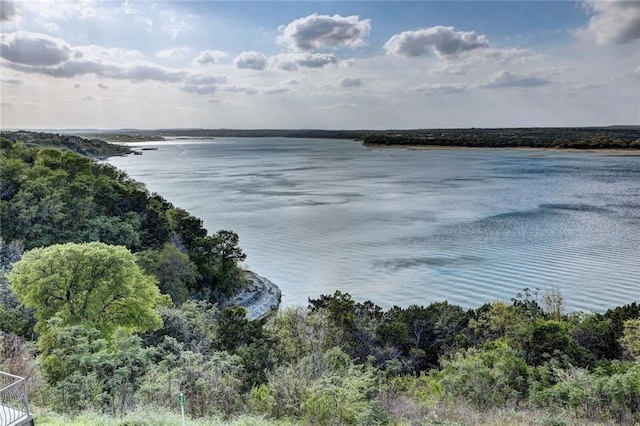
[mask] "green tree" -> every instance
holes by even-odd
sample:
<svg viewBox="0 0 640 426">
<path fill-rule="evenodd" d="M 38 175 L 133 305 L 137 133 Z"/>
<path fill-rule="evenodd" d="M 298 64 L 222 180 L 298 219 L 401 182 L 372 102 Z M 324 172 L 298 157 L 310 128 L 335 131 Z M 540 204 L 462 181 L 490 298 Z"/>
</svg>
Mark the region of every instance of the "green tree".
<svg viewBox="0 0 640 426">
<path fill-rule="evenodd" d="M 70 243 L 31 250 L 16 264 L 9 275 L 9 279 L 22 304 L 34 308 L 37 321 L 36 330 L 42 333 L 47 331 L 47 321 L 56 316 L 66 325 L 82 325 L 95 328 L 100 331 L 102 337 L 110 338 L 119 326 L 135 332 L 159 328 L 163 324 L 155 309 L 162 300 L 155 280 L 144 273 L 136 263 L 133 254 L 124 247 L 94 242 L 80 244 Z"/>
<path fill-rule="evenodd" d="M 528 380 L 529 374 L 527 365 L 518 350 L 512 348 L 506 340 L 500 339 L 488 344 L 484 350 L 472 348 L 458 352 L 442 359 L 442 370 L 433 374 L 434 377 L 438 377 L 443 390 L 449 396 L 455 398 L 463 398 L 477 407 L 484 408 L 509 405 L 513 406 L 519 401 L 527 397 L 529 383 Z"/>
<path fill-rule="evenodd" d="M 149 366 L 153 348 L 143 349 L 139 337 L 130 335 L 120 328 L 112 345 L 100 337 L 100 333 L 96 328 L 79 325 L 66 327 L 58 317 L 49 321 L 49 331 L 40 342 L 41 355 L 39 361 L 44 377 L 51 386 L 50 390 L 52 399 L 57 407 L 72 411 L 90 408 L 121 413 L 132 406 L 133 396 Z"/>
<path fill-rule="evenodd" d="M 525 346 L 525 353 L 527 362 L 534 365 L 540 365 L 553 359 L 575 365 L 581 364 L 584 356 L 583 350 L 575 341 L 571 333 L 569 324 L 565 322 L 552 320 L 543 320 L 539 319 L 534 322 L 532 332 L 529 340 Z"/>
<path fill-rule="evenodd" d="M 220 230 L 215 235 L 197 239 L 193 259 L 198 267 L 201 277 L 198 290 L 204 298 L 210 300 L 223 299 L 232 294 L 239 288 L 245 285 L 247 279 L 238 264 L 246 259 L 246 256 L 238 245 L 239 239 L 238 235 L 232 231 Z"/>
<path fill-rule="evenodd" d="M 205 238 L 208 232 L 203 228 L 201 219 L 195 217 L 186 211 L 180 208 L 172 208 L 167 211 L 167 214 L 171 228 L 180 241 L 186 245 L 189 249 L 193 248 L 198 238 Z"/>
<path fill-rule="evenodd" d="M 137 262 L 142 265 L 147 272 L 154 275 L 158 280 L 161 292 L 170 296 L 174 304 L 178 306 L 187 300 L 189 293 L 189 289 L 194 287 L 198 276 L 198 272 L 195 265 L 186 254 L 182 252 L 173 244 L 165 244 L 160 252 L 148 251 L 142 252 L 137 254 Z"/>
<path fill-rule="evenodd" d="M 630 357 L 636 359 L 640 356 L 640 319 L 632 319 L 624 322 L 624 329 L 622 338 L 619 340 L 622 346 Z"/>
</svg>

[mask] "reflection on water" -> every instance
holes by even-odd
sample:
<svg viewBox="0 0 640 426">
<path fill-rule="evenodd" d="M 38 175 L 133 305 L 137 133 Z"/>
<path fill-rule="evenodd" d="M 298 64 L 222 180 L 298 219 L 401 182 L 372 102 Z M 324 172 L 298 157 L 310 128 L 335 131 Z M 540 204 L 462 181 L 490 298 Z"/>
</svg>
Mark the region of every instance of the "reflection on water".
<svg viewBox="0 0 640 426">
<path fill-rule="evenodd" d="M 640 286 L 640 157 L 608 157 L 587 153 L 502 150 L 446 150 L 412 151 L 397 149 L 370 150 L 352 141 L 287 139 L 220 139 L 210 140 L 184 140 L 154 144 L 158 151 L 145 151 L 144 155 L 110 159 L 112 163 L 179 206 L 202 218 L 208 230 L 232 229 L 240 235 L 240 244 L 248 255 L 247 266 L 282 287 L 284 304 L 307 304 L 307 298 L 343 289 L 361 300 L 369 299 L 382 306 L 424 304 L 445 299 L 470 308 L 495 299 L 509 299 L 525 288 L 560 288 L 569 309 L 600 311 L 636 300 Z"/>
</svg>

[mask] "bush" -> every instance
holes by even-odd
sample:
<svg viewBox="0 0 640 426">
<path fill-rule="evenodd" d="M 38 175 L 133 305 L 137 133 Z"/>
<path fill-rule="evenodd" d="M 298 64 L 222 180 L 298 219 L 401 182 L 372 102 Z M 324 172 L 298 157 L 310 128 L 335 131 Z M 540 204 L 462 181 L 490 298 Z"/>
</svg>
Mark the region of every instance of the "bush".
<svg viewBox="0 0 640 426">
<path fill-rule="evenodd" d="M 546 408 L 572 410 L 577 416 L 596 421 L 614 421 L 620 424 L 633 424 L 640 421 L 640 362 L 636 361 L 627 371 L 610 375 L 601 375 L 590 373 L 584 369 L 576 368 L 568 370 L 556 369 L 557 383 L 550 387 L 532 392 L 531 399 L 533 403 Z"/>
<path fill-rule="evenodd" d="M 521 355 L 503 341 L 499 340 L 493 343 L 493 347 L 483 351 L 473 348 L 455 354 L 452 358 L 442 361 L 442 370 L 436 374 L 440 381 L 444 394 L 454 398 L 462 398 L 478 408 L 485 409 L 491 407 L 514 406 L 528 396 L 529 373 L 528 368 Z"/>
</svg>

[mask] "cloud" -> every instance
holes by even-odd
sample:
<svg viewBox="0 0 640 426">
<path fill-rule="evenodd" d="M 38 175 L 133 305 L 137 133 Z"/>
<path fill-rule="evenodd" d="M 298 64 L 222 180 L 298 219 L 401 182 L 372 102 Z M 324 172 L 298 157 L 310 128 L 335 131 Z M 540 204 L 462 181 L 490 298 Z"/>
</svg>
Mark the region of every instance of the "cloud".
<svg viewBox="0 0 640 426">
<path fill-rule="evenodd" d="M 429 28 L 412 31 L 408 31 L 392 36 L 385 44 L 383 48 L 388 55 L 411 57 L 423 56 L 431 52 L 435 53 L 439 58 L 454 57 L 463 52 L 477 49 L 490 47 L 489 43 L 485 35 L 479 35 L 472 31 L 468 32 L 459 31 L 455 31 L 454 27 L 435 26 Z"/>
<path fill-rule="evenodd" d="M 459 93 L 463 92 L 467 89 L 467 85 L 460 83 L 446 84 L 442 84 L 439 83 L 435 84 L 424 84 L 414 88 L 410 90 L 413 91 L 430 94 L 448 94 Z"/>
<path fill-rule="evenodd" d="M 88 95 L 81 97 L 81 100 L 86 101 L 92 101 L 96 99 L 92 96 Z"/>
<path fill-rule="evenodd" d="M 189 77 L 189 73 L 185 71 L 168 69 L 152 63 L 143 62 L 123 65 L 93 59 L 81 60 L 72 59 L 54 67 L 38 66 L 26 66 L 19 64 L 12 63 L 6 64 L 11 68 L 21 71 L 31 73 L 36 73 L 58 78 L 69 78 L 87 74 L 94 74 L 98 76 L 122 80 L 143 81 L 150 80 L 164 82 L 179 82 L 184 80 Z"/>
<path fill-rule="evenodd" d="M 346 47 L 355 48 L 365 46 L 364 38 L 368 36 L 371 29 L 371 20 L 367 19 L 360 20 L 358 16 L 320 15 L 315 13 L 306 17 L 297 19 L 285 26 L 279 27 L 280 36 L 276 39 L 279 44 L 288 46 L 291 50 L 302 51 L 312 51 L 317 49 Z"/>
<path fill-rule="evenodd" d="M 128 0 L 125 0 L 121 6 L 122 11 L 127 15 L 132 16 L 136 24 L 141 24 L 148 32 L 152 32 L 153 28 L 153 20 L 145 16 L 143 12 L 137 9 L 130 4 Z"/>
<path fill-rule="evenodd" d="M 272 59 L 275 66 L 281 69 L 289 71 L 294 71 L 298 69 L 298 67 L 316 68 L 320 68 L 327 65 L 339 63 L 337 59 L 333 54 L 317 53 L 290 53 L 288 54 L 281 54 L 277 55 Z"/>
<path fill-rule="evenodd" d="M 14 85 L 20 85 L 24 84 L 24 81 L 19 79 L 6 79 L 2 78 L 4 79 L 0 79 L 0 83 Z"/>
<path fill-rule="evenodd" d="M 221 75 L 203 74 L 196 74 L 186 78 L 185 83 L 192 85 L 206 85 L 221 84 L 226 82 L 226 77 Z"/>
<path fill-rule="evenodd" d="M 269 95 L 274 94 L 279 94 L 284 93 L 289 91 L 289 89 L 288 88 L 280 87 L 272 87 L 270 88 L 266 88 L 262 90 L 262 93 L 265 94 Z"/>
<path fill-rule="evenodd" d="M 336 104 L 333 104 L 319 107 L 322 109 L 332 110 L 336 109 L 357 110 L 362 109 L 362 106 L 357 104 L 349 103 L 340 103 Z"/>
<path fill-rule="evenodd" d="M 262 54 L 258 52 L 248 51 L 239 54 L 233 61 L 234 66 L 239 69 L 243 69 L 264 70 L 267 65 L 267 58 Z"/>
<path fill-rule="evenodd" d="M 185 15 L 175 11 L 176 10 L 162 10 L 159 14 L 163 30 L 169 35 L 172 40 L 176 39 L 180 33 L 190 30 L 194 25 L 194 21 L 195 17 L 192 15 Z"/>
<path fill-rule="evenodd" d="M 215 85 L 226 83 L 226 77 L 207 73 L 195 73 L 184 70 L 163 67 L 157 64 L 140 60 L 141 52 L 118 49 L 107 49 L 101 46 L 91 46 L 71 47 L 62 40 L 39 34 L 21 32 L 2 35 L 0 39 L 1 55 L 7 62 L 3 66 L 27 73 L 42 74 L 57 78 L 70 78 L 83 75 L 92 74 L 101 77 L 119 80 L 144 81 L 155 81 L 167 83 L 184 83 L 182 90 L 191 93 L 213 93 L 216 89 Z"/>
<path fill-rule="evenodd" d="M 193 84 L 187 84 L 181 87 L 184 92 L 194 94 L 211 94 L 216 92 L 218 88 L 216 85 L 210 84 L 197 85 Z"/>
<path fill-rule="evenodd" d="M 497 88 L 520 87 L 531 88 L 549 84 L 552 83 L 548 80 L 533 76 L 521 75 L 516 75 L 506 71 L 502 71 L 486 81 L 477 85 L 477 87 L 484 88 Z"/>
<path fill-rule="evenodd" d="M 58 32 L 60 29 L 59 25 L 55 23 L 51 22 L 52 23 L 47 23 L 43 24 L 43 27 L 49 32 Z"/>
<path fill-rule="evenodd" d="M 63 40 L 42 34 L 29 33 L 21 31 L 8 34 L 2 34 L 0 37 L 0 56 L 10 62 L 32 66 L 48 66 L 60 64 L 68 59 L 71 54 L 71 47 Z"/>
<path fill-rule="evenodd" d="M 250 95 L 254 95 L 259 93 L 259 90 L 253 87 L 244 85 L 234 85 L 230 86 L 227 86 L 223 88 L 224 91 L 234 93 L 244 93 Z"/>
<path fill-rule="evenodd" d="M 4 0 L 0 0 L 0 22 L 11 21 L 17 17 L 17 10 L 16 3 L 13 1 Z"/>
<path fill-rule="evenodd" d="M 109 86 L 103 83 L 98 83 L 97 86 L 102 89 L 109 89 Z"/>
<path fill-rule="evenodd" d="M 76 89 L 81 88 L 81 84 L 79 83 L 74 83 L 73 85 L 74 89 L 75 87 Z"/>
<path fill-rule="evenodd" d="M 588 10 L 595 14 L 591 17 L 588 26 L 582 29 L 579 33 L 586 33 L 594 36 L 598 44 L 623 44 L 631 42 L 640 38 L 640 2 L 627 0 L 584 0 L 584 4 Z"/>
<path fill-rule="evenodd" d="M 351 88 L 358 87 L 362 86 L 363 83 L 361 78 L 355 78 L 345 77 L 340 80 L 339 86 L 343 88 Z"/>
<path fill-rule="evenodd" d="M 156 52 L 155 57 L 163 59 L 167 59 L 176 60 L 183 59 L 186 54 L 191 50 L 186 47 L 177 47 L 163 50 Z"/>
<path fill-rule="evenodd" d="M 217 63 L 222 59 L 228 56 L 225 52 L 220 51 L 216 50 L 207 50 L 203 51 L 193 60 L 194 64 L 205 65 L 213 64 Z"/>
</svg>

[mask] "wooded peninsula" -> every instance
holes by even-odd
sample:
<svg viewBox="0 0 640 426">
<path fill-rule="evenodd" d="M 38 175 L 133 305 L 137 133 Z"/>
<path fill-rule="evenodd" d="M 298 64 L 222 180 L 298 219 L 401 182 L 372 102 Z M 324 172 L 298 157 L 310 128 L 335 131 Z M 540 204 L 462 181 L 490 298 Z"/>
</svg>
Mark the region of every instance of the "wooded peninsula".
<svg viewBox="0 0 640 426">
<path fill-rule="evenodd" d="M 25 378 L 36 425 L 106 425 L 167 426 L 181 423 L 180 404 L 184 404 L 187 425 L 540 425 L 545 426 L 615 424 L 631 425 L 640 422 L 640 305 L 634 301 L 601 313 L 565 311 L 563 296 L 556 290 L 542 292 L 526 288 L 509 300 L 499 300 L 468 309 L 443 301 L 424 306 L 396 306 L 386 310 L 369 301 L 359 301 L 340 291 L 310 299 L 307 306 L 290 307 L 253 321 L 239 302 L 249 282 L 238 235 L 228 229 L 209 234 L 202 221 L 96 157 L 127 154 L 130 148 L 67 134 L 1 132 L 0 149 L 0 370 Z M 627 148 L 638 146 L 637 129 L 611 129 L 612 134 L 627 135 Z M 465 140 L 479 132 L 459 130 L 448 135 Z M 614 141 L 607 133 L 584 131 L 596 140 Z M 419 138 L 442 138 L 448 131 L 438 130 L 436 134 L 419 133 Z M 313 137 L 291 131 L 291 137 Z"/>
<path fill-rule="evenodd" d="M 84 133 L 85 136 L 99 138 L 114 142 L 129 142 L 151 140 L 161 140 L 165 138 L 184 137 L 212 138 L 217 137 L 272 137 L 330 139 L 346 139 L 361 140 L 366 146 L 459 147 L 496 148 L 536 148 L 559 149 L 615 149 L 636 150 L 640 149 L 640 126 L 611 126 L 609 127 L 562 128 L 493 128 L 389 130 L 319 130 L 309 129 L 289 130 L 267 129 L 240 130 L 236 129 L 175 129 L 153 130 L 122 130 L 107 132 Z"/>
</svg>

